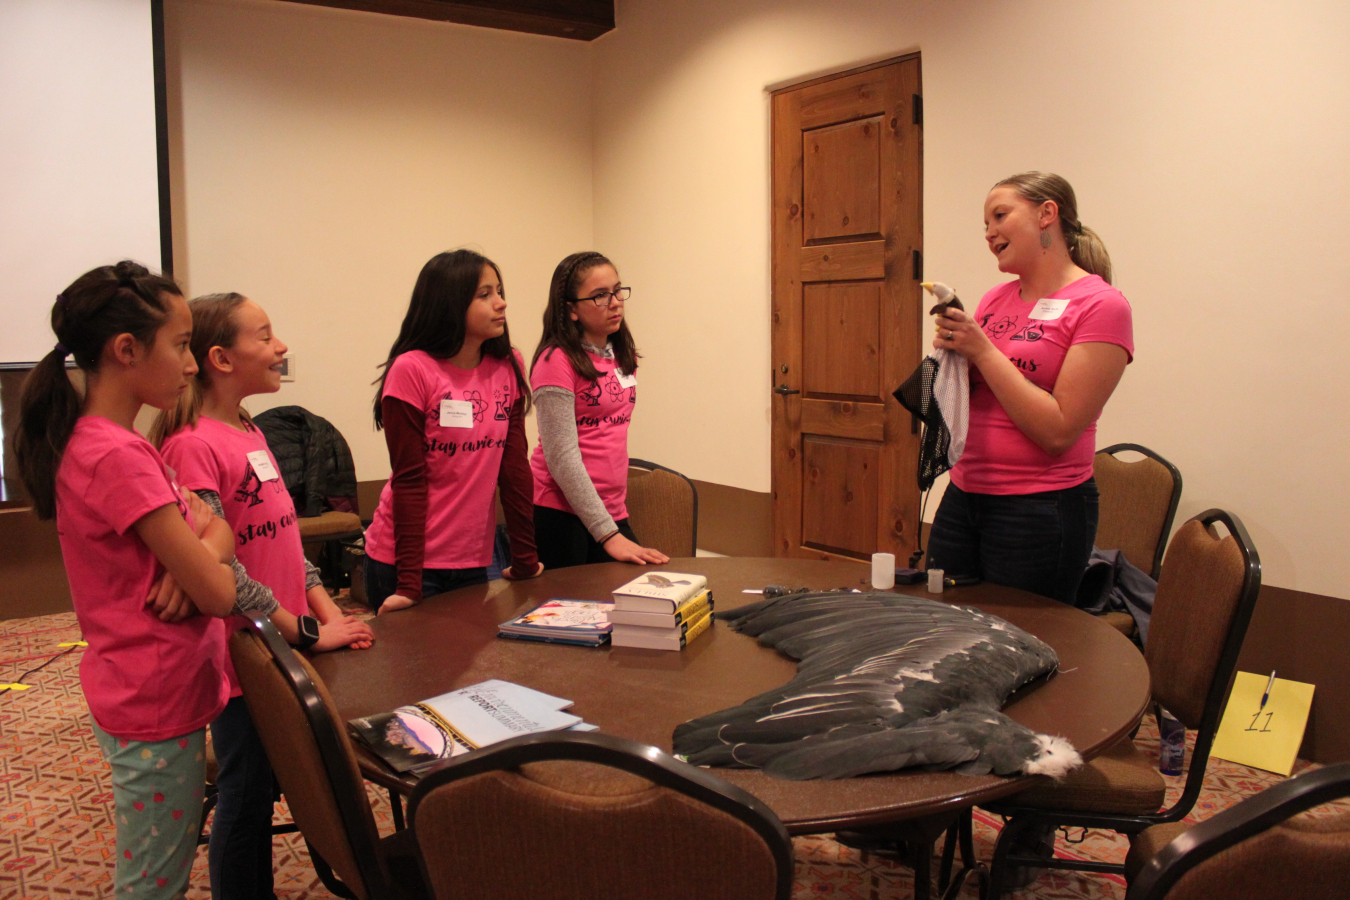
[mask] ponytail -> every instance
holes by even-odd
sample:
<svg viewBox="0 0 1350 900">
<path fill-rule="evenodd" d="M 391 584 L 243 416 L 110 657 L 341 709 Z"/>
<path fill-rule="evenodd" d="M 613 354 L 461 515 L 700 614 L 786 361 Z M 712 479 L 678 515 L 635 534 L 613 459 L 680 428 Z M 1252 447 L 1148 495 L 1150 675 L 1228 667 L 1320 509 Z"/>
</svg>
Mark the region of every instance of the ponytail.
<svg viewBox="0 0 1350 900">
<path fill-rule="evenodd" d="M 64 347 L 48 353 L 29 374 L 23 384 L 15 445 L 15 452 L 21 478 L 33 501 L 36 514 L 42 519 L 52 519 L 55 514 L 55 479 L 61 456 L 81 411 L 81 399 L 65 369 Z"/>
<path fill-rule="evenodd" d="M 81 413 L 82 399 L 65 371 L 65 357 L 72 354 L 78 367 L 86 372 L 97 371 L 105 344 L 119 334 L 130 333 L 142 344 L 152 345 L 156 332 L 167 316 L 167 305 L 161 295 L 181 293 L 171 278 L 151 274 L 145 267 L 129 260 L 113 266 L 102 266 L 85 273 L 58 296 L 51 312 L 51 326 L 59 341 L 24 380 L 14 447 L 20 475 L 40 519 L 54 519 L 56 477 L 63 453 Z"/>
<path fill-rule="evenodd" d="M 994 187 L 1010 186 L 1024 199 L 1038 206 L 1049 200 L 1057 204 L 1062 233 L 1072 261 L 1081 268 L 1100 277 L 1108 284 L 1112 283 L 1112 267 L 1109 255 L 1101 238 L 1091 229 L 1079 222 L 1075 191 L 1067 180 L 1055 174 L 1030 171 L 1011 176 L 998 182 Z"/>
</svg>

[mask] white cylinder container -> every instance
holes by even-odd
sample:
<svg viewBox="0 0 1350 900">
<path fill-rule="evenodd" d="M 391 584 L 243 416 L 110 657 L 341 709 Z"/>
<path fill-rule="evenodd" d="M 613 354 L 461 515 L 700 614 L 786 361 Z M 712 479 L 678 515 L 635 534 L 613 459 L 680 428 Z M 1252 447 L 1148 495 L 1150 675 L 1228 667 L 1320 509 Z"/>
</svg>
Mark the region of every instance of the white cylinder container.
<svg viewBox="0 0 1350 900">
<path fill-rule="evenodd" d="M 895 579 L 895 555 L 890 553 L 879 552 L 872 555 L 872 572 L 871 579 L 872 587 L 877 590 L 888 590 L 894 587 Z"/>
<path fill-rule="evenodd" d="M 944 576 L 944 569 L 927 569 L 928 587 L 928 591 L 932 593 L 942 593 L 944 588 L 943 582 Z"/>
</svg>

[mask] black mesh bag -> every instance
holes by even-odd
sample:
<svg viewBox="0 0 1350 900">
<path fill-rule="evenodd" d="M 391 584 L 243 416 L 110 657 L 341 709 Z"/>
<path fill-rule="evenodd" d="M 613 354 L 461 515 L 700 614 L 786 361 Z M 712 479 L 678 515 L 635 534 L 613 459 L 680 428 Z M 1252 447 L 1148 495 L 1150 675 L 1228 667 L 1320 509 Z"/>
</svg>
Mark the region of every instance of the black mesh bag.
<svg viewBox="0 0 1350 900">
<path fill-rule="evenodd" d="M 929 491 L 937 477 L 951 469 L 948 458 L 951 436 L 935 399 L 934 390 L 940 363 L 933 357 L 928 355 L 893 394 L 903 407 L 923 423 L 917 474 L 917 480 L 921 491 Z"/>
</svg>

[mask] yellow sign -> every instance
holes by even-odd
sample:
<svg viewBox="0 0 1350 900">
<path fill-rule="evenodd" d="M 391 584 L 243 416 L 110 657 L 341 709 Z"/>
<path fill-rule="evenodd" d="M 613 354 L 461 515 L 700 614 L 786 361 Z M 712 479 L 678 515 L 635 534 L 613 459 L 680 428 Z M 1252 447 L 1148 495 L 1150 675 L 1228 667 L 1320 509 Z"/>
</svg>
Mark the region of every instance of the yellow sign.
<svg viewBox="0 0 1350 900">
<path fill-rule="evenodd" d="M 1291 773 L 1305 730 L 1315 689 L 1314 685 L 1276 678 L 1272 682 L 1270 676 L 1238 671 L 1211 753 L 1215 757 L 1287 776 Z M 1262 701 L 1269 684 L 1269 694 L 1263 706 Z"/>
</svg>

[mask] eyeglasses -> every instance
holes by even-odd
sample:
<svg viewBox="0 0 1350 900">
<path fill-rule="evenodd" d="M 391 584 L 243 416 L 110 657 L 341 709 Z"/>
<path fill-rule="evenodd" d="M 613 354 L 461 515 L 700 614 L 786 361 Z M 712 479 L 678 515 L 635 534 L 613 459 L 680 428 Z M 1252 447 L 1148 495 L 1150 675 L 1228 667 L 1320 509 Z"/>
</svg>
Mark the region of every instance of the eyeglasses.
<svg viewBox="0 0 1350 900">
<path fill-rule="evenodd" d="M 629 286 L 624 286 L 612 291 L 604 291 L 590 297 L 573 298 L 572 302 L 581 302 L 587 300 L 591 300 L 598 307 L 604 308 L 609 306 L 613 300 L 626 301 L 631 296 L 632 288 Z"/>
</svg>

